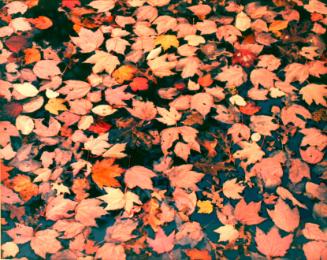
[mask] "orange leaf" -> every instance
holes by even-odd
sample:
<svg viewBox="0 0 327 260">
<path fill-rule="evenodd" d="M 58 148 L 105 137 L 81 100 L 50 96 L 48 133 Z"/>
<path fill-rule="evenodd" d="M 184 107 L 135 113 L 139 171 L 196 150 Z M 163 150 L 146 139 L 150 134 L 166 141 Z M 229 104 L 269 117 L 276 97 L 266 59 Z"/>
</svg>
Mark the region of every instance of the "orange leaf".
<svg viewBox="0 0 327 260">
<path fill-rule="evenodd" d="M 50 28 L 53 24 L 52 20 L 49 18 L 45 16 L 40 16 L 34 19 L 32 18 L 28 20 L 38 29 L 43 30 Z"/>
<path fill-rule="evenodd" d="M 119 187 L 121 186 L 119 182 L 114 178 L 121 176 L 121 174 L 125 171 L 116 164 L 112 164 L 114 163 L 114 159 L 110 158 L 111 159 L 105 159 L 101 161 L 97 161 L 93 167 L 92 170 L 92 178 L 95 183 L 101 188 L 103 188 L 103 186 L 115 187 Z"/>
<path fill-rule="evenodd" d="M 29 48 L 24 50 L 25 58 L 25 64 L 29 64 L 39 61 L 41 59 L 41 55 L 38 49 L 34 48 Z"/>
<path fill-rule="evenodd" d="M 287 28 L 288 25 L 288 21 L 287 20 L 283 21 L 282 20 L 278 20 L 273 22 L 272 22 L 269 27 L 269 31 L 279 31 Z"/>
<path fill-rule="evenodd" d="M 211 74 L 206 74 L 205 76 L 201 77 L 198 79 L 198 83 L 203 87 L 208 87 L 212 85 L 213 81 L 211 77 Z"/>
<path fill-rule="evenodd" d="M 212 259 L 208 251 L 209 250 L 201 250 L 193 248 L 194 249 L 189 249 L 185 251 L 186 255 L 191 259 L 189 260 L 210 260 Z"/>
<path fill-rule="evenodd" d="M 245 106 L 241 106 L 239 109 L 241 112 L 242 113 L 246 115 L 253 115 L 260 111 L 261 109 L 261 107 L 255 105 L 254 103 L 248 102 Z"/>
<path fill-rule="evenodd" d="M 34 196 L 38 194 L 38 186 L 31 182 L 31 181 L 30 177 L 25 175 L 20 174 L 16 176 L 15 176 L 12 181 L 12 187 L 17 193 L 18 191 L 20 195 L 23 200 L 27 201 L 33 197 Z"/>
<path fill-rule="evenodd" d="M 120 84 L 121 84 L 126 81 L 132 80 L 134 76 L 137 71 L 138 70 L 134 67 L 130 65 L 124 65 L 118 68 L 118 69 L 114 71 L 112 75 L 115 80 Z"/>
<path fill-rule="evenodd" d="M 0 162 L 0 167 L 1 177 L 0 175 L 1 179 L 1 183 L 2 182 L 7 179 L 9 178 L 9 174 L 8 172 L 12 170 L 13 169 L 14 169 L 13 167 L 9 167 L 4 164 L 3 163 L 1 159 Z"/>
</svg>

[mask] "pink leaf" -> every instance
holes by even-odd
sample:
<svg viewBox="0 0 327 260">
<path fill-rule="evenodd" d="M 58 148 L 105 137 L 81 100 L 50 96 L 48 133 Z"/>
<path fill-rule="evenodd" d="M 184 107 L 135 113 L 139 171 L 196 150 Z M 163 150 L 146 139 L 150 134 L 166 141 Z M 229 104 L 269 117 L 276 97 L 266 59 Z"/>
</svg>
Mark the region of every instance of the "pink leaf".
<svg viewBox="0 0 327 260">
<path fill-rule="evenodd" d="M 77 203 L 73 201 L 68 199 L 64 199 L 63 197 L 56 197 L 51 199 L 50 199 L 48 204 L 46 208 L 46 218 L 50 220 L 56 221 L 63 218 L 68 218 L 73 216 L 74 214 L 72 213 L 67 213 L 74 210 Z"/>
<path fill-rule="evenodd" d="M 97 199 L 85 199 L 80 202 L 77 206 L 75 210 L 76 214 L 74 218 L 86 226 L 97 226 L 95 219 L 107 214 L 107 212 L 104 208 L 100 207 L 101 201 Z"/>
<path fill-rule="evenodd" d="M 11 237 L 16 244 L 23 244 L 31 240 L 33 236 L 33 228 L 31 227 L 20 224 L 16 224 L 16 227 L 7 231 L 8 236 Z"/>
<path fill-rule="evenodd" d="M 35 253 L 43 258 L 46 258 L 46 254 L 49 253 L 49 254 L 53 254 L 59 251 L 62 247 L 61 243 L 56 239 L 59 235 L 55 230 L 48 229 L 36 232 L 34 237 L 32 238 L 31 243 L 31 247 Z"/>
<path fill-rule="evenodd" d="M 272 227 L 270 231 L 266 234 L 260 229 L 256 227 L 256 233 L 255 240 L 257 244 L 257 248 L 259 252 L 260 252 L 268 257 L 280 257 L 285 255 L 289 248 L 291 244 L 293 239 L 293 235 L 291 233 L 287 236 L 282 238 L 279 234 L 278 230 L 276 227 Z"/>
<path fill-rule="evenodd" d="M 173 232 L 168 236 L 167 236 L 162 228 L 159 228 L 155 236 L 155 239 L 153 239 L 147 238 L 147 241 L 150 246 L 153 250 L 159 254 L 160 254 L 171 251 L 174 247 L 174 243 L 175 231 Z"/>
<path fill-rule="evenodd" d="M 156 174 L 152 171 L 142 166 L 135 166 L 128 169 L 125 174 L 124 180 L 128 188 L 141 187 L 139 188 L 153 190 L 153 187 L 151 178 L 156 176 Z"/>
<path fill-rule="evenodd" d="M 295 230 L 298 226 L 300 221 L 300 217 L 299 212 L 297 208 L 291 209 L 282 199 L 278 199 L 277 203 L 275 205 L 275 209 L 273 210 L 267 210 L 269 215 L 277 227 L 287 232 L 291 232 Z"/>
<path fill-rule="evenodd" d="M 235 218 L 243 224 L 248 225 L 255 225 L 260 223 L 266 219 L 261 217 L 260 217 L 258 213 L 259 213 L 261 205 L 261 202 L 250 202 L 248 205 L 243 198 L 236 206 L 234 212 Z"/>
</svg>

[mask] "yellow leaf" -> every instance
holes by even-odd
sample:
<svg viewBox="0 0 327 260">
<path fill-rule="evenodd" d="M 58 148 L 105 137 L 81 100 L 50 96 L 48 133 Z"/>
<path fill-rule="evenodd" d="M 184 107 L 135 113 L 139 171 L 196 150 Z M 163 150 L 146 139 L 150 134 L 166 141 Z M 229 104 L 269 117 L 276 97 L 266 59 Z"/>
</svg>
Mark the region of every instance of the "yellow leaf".
<svg viewBox="0 0 327 260">
<path fill-rule="evenodd" d="M 279 21 L 275 21 L 271 23 L 269 27 L 269 31 L 279 31 L 287 28 L 288 24 L 288 21 L 284 21 L 278 20 Z"/>
<path fill-rule="evenodd" d="M 51 113 L 57 115 L 59 111 L 66 111 L 67 109 L 67 108 L 63 103 L 66 101 L 63 99 L 57 98 L 53 98 L 48 101 L 49 102 L 45 105 L 45 109 Z"/>
<path fill-rule="evenodd" d="M 199 201 L 198 200 L 197 205 L 199 208 L 198 213 L 209 214 L 213 211 L 213 206 L 209 200 L 204 200 L 206 201 Z"/>
<path fill-rule="evenodd" d="M 155 45 L 156 45 L 160 44 L 163 48 L 165 50 L 169 49 L 172 46 L 178 48 L 179 44 L 179 42 L 176 36 L 174 35 L 159 35 L 155 40 Z"/>
<path fill-rule="evenodd" d="M 134 76 L 137 71 L 138 70 L 134 67 L 130 65 L 124 65 L 118 68 L 118 69 L 114 71 L 112 75 L 115 80 L 120 84 L 121 84 L 125 81 L 127 81 L 132 80 Z"/>
</svg>

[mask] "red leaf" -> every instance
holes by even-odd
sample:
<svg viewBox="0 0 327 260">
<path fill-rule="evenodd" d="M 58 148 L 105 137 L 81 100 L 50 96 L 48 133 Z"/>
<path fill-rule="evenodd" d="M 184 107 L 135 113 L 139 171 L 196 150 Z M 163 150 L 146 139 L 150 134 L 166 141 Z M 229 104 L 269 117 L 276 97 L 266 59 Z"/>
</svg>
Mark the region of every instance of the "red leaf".
<svg viewBox="0 0 327 260">
<path fill-rule="evenodd" d="M 79 0 L 62 0 L 62 7 L 68 7 L 66 8 L 72 9 L 76 6 L 80 6 L 81 4 Z"/>
<path fill-rule="evenodd" d="M 141 77 L 138 77 L 134 78 L 132 82 L 130 84 L 131 89 L 135 92 L 139 91 L 143 91 L 148 89 L 149 85 L 148 84 L 148 80 L 145 78 Z"/>
<path fill-rule="evenodd" d="M 4 111 L 11 117 L 15 118 L 22 112 L 23 108 L 23 106 L 19 103 L 15 102 L 11 102 L 6 104 L 3 106 Z"/>
<path fill-rule="evenodd" d="M 9 50 L 16 53 L 22 50 L 27 47 L 28 43 L 28 41 L 22 36 L 13 36 L 11 37 L 5 41 L 5 44 Z"/>
<path fill-rule="evenodd" d="M 261 107 L 259 106 L 257 106 L 253 103 L 249 102 L 244 106 L 242 106 L 239 108 L 240 112 L 246 115 L 250 115 L 250 116 L 255 114 L 261 110 Z"/>
<path fill-rule="evenodd" d="M 103 121 L 99 121 L 89 127 L 88 130 L 98 134 L 106 133 L 107 132 L 111 129 L 112 125 L 109 124 Z"/>
</svg>

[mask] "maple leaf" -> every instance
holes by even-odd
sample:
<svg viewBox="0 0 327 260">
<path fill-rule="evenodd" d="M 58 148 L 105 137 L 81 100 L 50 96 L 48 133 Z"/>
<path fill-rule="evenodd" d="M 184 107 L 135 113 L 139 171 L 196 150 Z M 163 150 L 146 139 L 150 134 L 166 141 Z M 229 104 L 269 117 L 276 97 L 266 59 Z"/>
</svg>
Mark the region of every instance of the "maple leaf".
<svg viewBox="0 0 327 260">
<path fill-rule="evenodd" d="M 278 129 L 279 128 L 279 124 L 274 123 L 271 121 L 275 118 L 268 116 L 263 115 L 259 115 L 257 116 L 251 116 L 250 121 L 251 119 L 251 123 L 250 126 L 253 130 L 254 131 L 262 135 L 272 136 L 271 135 L 271 131 L 274 131 Z"/>
<path fill-rule="evenodd" d="M 132 192 L 128 191 L 124 193 L 118 188 L 103 188 L 106 192 L 106 194 L 102 196 L 98 197 L 98 198 L 102 200 L 108 204 L 105 208 L 105 210 L 111 211 L 112 210 L 124 209 L 128 212 L 133 208 L 134 204 L 142 205 L 142 203 L 139 198 L 139 196 Z"/>
<path fill-rule="evenodd" d="M 179 120 L 180 120 L 182 115 L 173 107 L 172 108 L 171 106 L 169 110 L 159 107 L 157 107 L 157 110 L 160 116 L 162 116 L 162 118 L 155 118 L 159 121 L 169 126 L 174 125 L 176 125 Z"/>
<path fill-rule="evenodd" d="M 159 254 L 160 254 L 171 251 L 174 247 L 175 230 L 174 232 L 173 232 L 168 236 L 167 236 L 162 228 L 159 228 L 157 232 L 156 231 L 155 239 L 153 239 L 147 238 L 147 241 L 150 246 L 153 250 Z"/>
<path fill-rule="evenodd" d="M 274 210 L 267 210 L 269 215 L 277 227 L 287 232 L 291 232 L 295 230 L 298 226 L 300 221 L 300 217 L 299 212 L 297 208 L 291 209 L 282 199 L 278 199 L 277 204 L 276 202 Z"/>
<path fill-rule="evenodd" d="M 116 187 L 117 187 L 121 186 L 117 179 L 115 179 L 115 177 L 119 177 L 124 171 L 124 169 L 120 168 L 120 166 L 116 164 L 114 164 L 115 160 L 115 159 L 111 158 L 109 159 L 103 159 L 105 160 L 98 161 L 93 165 L 92 170 L 92 178 L 95 183 L 101 188 L 103 188 L 103 186 Z"/>
<path fill-rule="evenodd" d="M 58 220 L 53 226 L 52 228 L 60 232 L 64 232 L 63 238 L 69 239 L 75 237 L 82 232 L 85 227 L 82 223 L 77 222 L 70 220 Z"/>
<path fill-rule="evenodd" d="M 128 155 L 122 152 L 125 151 L 127 143 L 118 143 L 116 144 L 112 144 L 106 152 L 102 155 L 103 157 L 116 158 L 123 158 L 127 156 Z"/>
<path fill-rule="evenodd" d="M 68 7 L 66 8 L 72 9 L 76 6 L 79 6 L 81 4 L 79 0 L 62 0 L 62 7 Z"/>
<path fill-rule="evenodd" d="M 116 221 L 113 225 L 107 228 L 105 237 L 105 241 L 114 243 L 117 242 L 125 242 L 136 237 L 136 236 L 131 233 L 137 228 L 138 224 L 137 220 L 136 222 L 130 219 L 126 219 L 128 220 L 120 220 Z"/>
<path fill-rule="evenodd" d="M 268 257 L 280 257 L 285 255 L 289 248 L 291 244 L 293 239 L 293 235 L 291 234 L 288 235 L 282 238 L 279 234 L 278 230 L 276 227 L 272 227 L 268 233 L 266 235 L 261 229 L 257 228 L 256 229 L 256 233 L 255 240 L 257 244 L 257 248 L 259 252 L 260 252 Z"/>
<path fill-rule="evenodd" d="M 38 194 L 38 186 L 31 182 L 31 181 L 30 177 L 25 175 L 19 174 L 20 175 L 16 175 L 12 180 L 12 181 L 11 185 L 14 190 L 19 193 L 21 198 L 25 201 L 27 201 Z"/>
<path fill-rule="evenodd" d="M 72 211 L 75 209 L 77 203 L 73 201 L 68 199 L 64 199 L 64 198 L 60 196 L 50 199 L 49 201 L 46 208 L 46 218 L 55 221 L 59 220 L 59 219 L 72 217 L 75 214 L 67 212 Z"/>
<path fill-rule="evenodd" d="M 102 247 L 101 247 L 97 250 L 95 258 L 98 259 L 108 260 L 113 259 L 118 259 L 125 260 L 126 258 L 126 256 L 124 248 L 122 245 L 117 245 L 113 243 L 104 243 Z"/>
<path fill-rule="evenodd" d="M 16 193 L 12 190 L 3 185 L 0 186 L 1 190 L 1 201 L 4 203 L 10 204 L 21 203 L 22 201 Z"/>
<path fill-rule="evenodd" d="M 200 199 L 198 202 L 197 200 L 197 205 L 199 208 L 198 213 L 203 214 L 208 214 L 212 213 L 213 209 L 213 206 L 209 200 L 201 201 Z"/>
<path fill-rule="evenodd" d="M 2 257 L 6 258 L 10 257 L 14 257 L 18 254 L 19 250 L 19 248 L 16 243 L 12 242 L 7 242 L 3 244 L 2 243 L 1 248 L 2 252 L 3 250 Z"/>
<path fill-rule="evenodd" d="M 154 172 L 142 166 L 133 166 L 127 170 L 124 177 L 124 181 L 128 188 L 140 187 L 142 189 L 146 189 L 153 190 L 153 186 L 151 178 L 155 177 L 156 175 Z"/>
<path fill-rule="evenodd" d="M 56 239 L 59 235 L 60 234 L 56 231 L 51 229 L 45 229 L 47 230 L 43 230 L 36 232 L 31 240 L 31 244 L 30 242 L 31 247 L 35 253 L 43 258 L 46 258 L 46 254 L 53 254 L 59 251 L 62 247 L 61 243 Z M 50 244 L 51 246 L 48 245 Z"/>
<path fill-rule="evenodd" d="M 13 243 L 14 242 L 17 244 L 23 244 L 30 241 L 32 239 L 33 235 L 33 228 L 22 224 L 16 224 L 16 227 L 6 231 L 9 237 L 13 239 Z"/>
<path fill-rule="evenodd" d="M 298 63 L 293 63 L 288 65 L 287 65 L 284 70 L 285 72 L 285 82 L 290 83 L 296 81 L 300 81 L 298 82 L 303 83 L 309 76 L 309 67 L 306 65 L 305 65 Z"/>
<path fill-rule="evenodd" d="M 237 144 L 241 146 L 242 150 L 237 151 L 233 154 L 234 158 L 244 160 L 242 159 L 246 159 L 246 160 L 245 164 L 248 165 L 254 163 L 261 160 L 265 153 L 260 147 L 257 143 L 253 142 L 252 143 L 244 141 L 242 141 Z"/>
<path fill-rule="evenodd" d="M 178 48 L 179 44 L 179 42 L 176 36 L 174 35 L 159 35 L 155 40 L 155 45 L 156 45 L 160 44 L 165 51 L 171 47 L 173 47 Z"/>
<path fill-rule="evenodd" d="M 170 181 L 172 186 L 180 188 L 184 188 L 194 190 L 198 190 L 198 188 L 195 184 L 200 181 L 204 176 L 204 174 L 203 173 L 199 173 L 191 170 L 194 166 L 191 164 L 186 164 L 184 165 L 176 166 L 164 172 L 168 177 Z"/>
<path fill-rule="evenodd" d="M 300 93 L 307 104 L 311 105 L 313 102 L 317 104 L 317 105 L 321 104 L 322 106 L 327 107 L 326 96 L 327 98 L 327 85 L 311 84 L 309 84 L 304 87 L 302 87 L 299 93 Z"/>
<path fill-rule="evenodd" d="M 258 214 L 259 210 L 260 212 L 261 202 L 250 202 L 248 205 L 243 198 L 237 204 L 235 208 L 234 214 L 236 219 L 242 223 L 246 225 L 255 225 L 260 223 L 266 219 L 261 217 Z"/>
<path fill-rule="evenodd" d="M 52 60 L 40 60 L 34 65 L 33 70 L 36 76 L 42 79 L 48 79 L 48 80 L 57 75 L 61 74 L 61 72 L 58 66 L 57 67 L 58 61 Z"/>
<path fill-rule="evenodd" d="M 237 178 L 232 178 L 234 179 L 229 180 L 225 182 L 224 181 L 223 188 L 223 192 L 226 197 L 234 199 L 241 199 L 240 193 L 243 192 L 243 191 L 245 187 L 238 183 L 237 182 Z"/>
<path fill-rule="evenodd" d="M 120 84 L 124 83 L 126 81 L 132 80 L 132 79 L 137 71 L 137 68 L 133 67 L 135 66 L 128 65 L 124 65 L 120 67 L 112 73 L 112 77 Z"/>
<path fill-rule="evenodd" d="M 148 83 L 148 79 L 141 77 L 135 77 L 131 83 L 129 84 L 131 88 L 134 92 L 147 90 L 149 87 Z"/>
<path fill-rule="evenodd" d="M 124 54 L 127 46 L 131 45 L 130 44 L 129 42 L 119 37 L 115 37 L 115 38 L 108 39 L 106 42 L 106 48 L 108 52 L 113 51 L 119 54 Z"/>
<path fill-rule="evenodd" d="M 127 85 L 119 87 L 107 89 L 105 92 L 105 98 L 107 102 L 111 105 L 122 106 L 126 106 L 126 103 L 123 101 L 129 100 L 135 95 L 125 92 L 128 86 Z"/>
<path fill-rule="evenodd" d="M 91 87 L 89 83 L 83 81 L 77 80 L 69 80 L 65 81 L 65 83 L 66 85 L 57 91 L 61 94 L 66 95 L 66 100 L 76 99 L 84 97 L 90 91 Z"/>
<path fill-rule="evenodd" d="M 191 259 L 189 260 L 212 260 L 212 258 L 208 250 L 198 250 L 200 249 L 192 248 L 194 249 L 189 249 L 185 250 L 186 255 Z"/>
<path fill-rule="evenodd" d="M 148 61 L 148 64 L 154 75 L 155 75 L 161 78 L 163 77 L 170 76 L 174 74 L 171 70 L 175 68 L 177 64 L 177 61 L 167 61 L 168 57 L 167 53 L 163 55 Z"/>
<path fill-rule="evenodd" d="M 57 115 L 59 114 L 59 111 L 66 111 L 67 109 L 66 105 L 64 105 L 65 100 L 64 99 L 56 98 L 51 98 L 45 106 L 45 109 L 51 113 Z"/>
<path fill-rule="evenodd" d="M 96 155 L 100 155 L 105 153 L 106 149 L 110 147 L 110 144 L 108 143 L 109 133 L 105 133 L 100 135 L 96 138 L 95 139 L 92 135 L 84 144 L 84 148 L 87 150 L 91 151 L 92 154 Z"/>
<path fill-rule="evenodd" d="M 250 79 L 254 86 L 257 88 L 259 87 L 259 84 L 263 86 L 265 88 L 269 89 L 273 87 L 274 87 L 274 80 L 278 80 L 278 78 L 275 73 L 272 72 L 266 69 L 261 68 L 259 69 L 253 69 L 250 75 Z"/>
<path fill-rule="evenodd" d="M 239 237 L 239 233 L 237 229 L 232 225 L 224 225 L 214 230 L 214 232 L 218 233 L 220 235 L 219 238 L 219 242 L 222 241 L 226 241 L 230 242 L 234 241 Z"/>
<path fill-rule="evenodd" d="M 198 112 L 204 117 L 209 113 L 211 109 L 214 104 L 213 98 L 210 94 L 206 93 L 199 93 L 194 95 L 193 95 L 191 99 L 191 108 L 196 110 Z"/>
<path fill-rule="evenodd" d="M 14 125 L 13 125 L 8 121 L 1 121 L 0 124 L 0 131 L 2 134 L 1 140 L 0 141 L 0 145 L 4 147 L 5 146 L 10 142 L 10 137 L 13 136 L 19 136 L 19 133 Z"/>
<path fill-rule="evenodd" d="M 177 142 L 174 149 L 174 153 L 179 157 L 183 159 L 185 161 L 187 161 L 191 151 L 191 148 L 189 144 L 186 144 L 181 142 Z"/>
<path fill-rule="evenodd" d="M 305 128 L 306 122 L 306 121 L 302 119 L 311 119 L 311 113 L 305 107 L 295 104 L 292 105 L 288 107 L 284 107 L 281 112 L 281 118 L 284 125 L 287 125 L 288 123 L 292 123 L 296 126 L 300 128 Z"/>
<path fill-rule="evenodd" d="M 235 66 L 230 66 L 228 67 L 226 66 L 222 68 L 222 72 L 219 73 L 216 77 L 216 79 L 220 81 L 227 82 L 227 86 L 232 87 L 239 86 L 244 83 L 247 79 L 247 75 L 244 71 L 241 66 L 237 65 L 233 65 Z"/>
<path fill-rule="evenodd" d="M 104 39 L 102 32 L 98 30 L 94 32 L 85 28 L 81 27 L 78 33 L 79 37 L 71 37 L 72 42 L 81 49 L 81 52 L 86 53 L 88 53 L 96 50 L 103 43 Z"/>
<path fill-rule="evenodd" d="M 87 199 L 83 200 L 76 206 L 75 211 L 75 219 L 83 224 L 83 225 L 88 226 L 97 226 L 95 219 L 107 214 L 107 211 L 100 206 L 101 202 L 100 200 L 93 198 L 91 199 Z"/>
<path fill-rule="evenodd" d="M 191 247 L 195 247 L 204 237 L 204 233 L 203 233 L 201 225 L 197 222 L 193 221 L 195 222 L 188 222 L 184 223 L 178 227 L 178 232 L 176 233 L 175 240 L 177 244 L 185 246 L 186 245 L 190 245 Z"/>
<path fill-rule="evenodd" d="M 148 101 L 144 102 L 133 99 L 133 104 L 132 102 L 133 108 L 134 109 L 128 108 L 126 108 L 133 116 L 144 120 L 150 120 L 154 119 L 157 113 L 157 110 L 153 102 Z"/>
<path fill-rule="evenodd" d="M 83 62 L 85 63 L 89 63 L 94 64 L 92 71 L 95 73 L 99 73 L 104 71 L 104 70 L 109 74 L 111 74 L 120 63 L 119 59 L 115 56 L 109 53 L 102 51 L 96 50 L 94 55 L 93 55 Z"/>
</svg>

